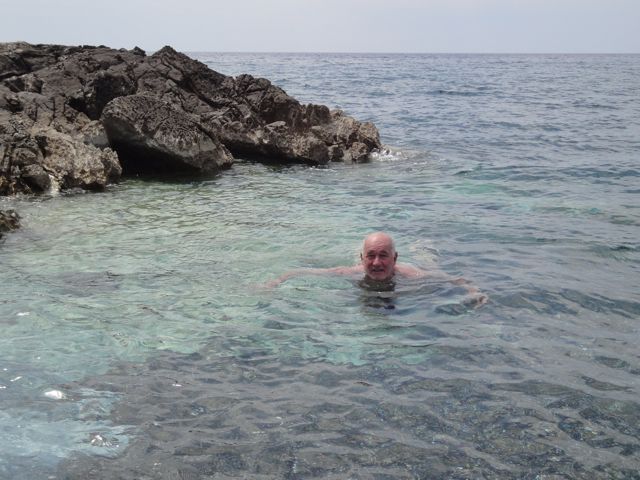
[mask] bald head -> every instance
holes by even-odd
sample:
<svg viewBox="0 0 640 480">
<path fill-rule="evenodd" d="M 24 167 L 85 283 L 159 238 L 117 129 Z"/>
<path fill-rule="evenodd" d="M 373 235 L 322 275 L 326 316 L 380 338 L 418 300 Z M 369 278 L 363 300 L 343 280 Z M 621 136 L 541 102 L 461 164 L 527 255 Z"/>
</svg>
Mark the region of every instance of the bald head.
<svg viewBox="0 0 640 480">
<path fill-rule="evenodd" d="M 365 237 L 363 244 L 361 255 L 361 260 L 367 277 L 371 279 L 381 281 L 391 279 L 395 272 L 395 266 L 397 255 L 394 242 L 391 236 L 383 232 L 376 232 Z"/>
<path fill-rule="evenodd" d="M 363 242 L 362 249 L 361 253 L 364 255 L 367 250 L 368 246 L 377 245 L 383 246 L 389 249 L 394 256 L 396 252 L 394 241 L 392 237 L 384 232 L 375 232 L 366 236 Z"/>
</svg>

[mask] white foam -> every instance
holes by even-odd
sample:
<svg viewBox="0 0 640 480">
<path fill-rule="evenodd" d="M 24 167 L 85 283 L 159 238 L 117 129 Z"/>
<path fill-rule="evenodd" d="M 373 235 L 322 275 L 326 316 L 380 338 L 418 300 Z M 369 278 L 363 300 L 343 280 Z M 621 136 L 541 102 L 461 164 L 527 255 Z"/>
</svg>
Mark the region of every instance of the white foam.
<svg viewBox="0 0 640 480">
<path fill-rule="evenodd" d="M 64 392 L 57 390 L 51 390 L 44 392 L 44 396 L 50 399 L 55 400 L 63 400 L 67 398 L 67 396 Z"/>
<path fill-rule="evenodd" d="M 370 155 L 370 159 L 374 161 L 386 162 L 393 161 L 403 160 L 409 157 L 405 151 L 398 148 L 388 146 L 384 146 L 378 151 L 372 152 Z"/>
<path fill-rule="evenodd" d="M 50 186 L 47 192 L 46 193 L 54 196 L 60 193 L 60 185 L 58 181 L 55 177 L 50 174 L 48 174 L 48 175 L 50 179 Z"/>
</svg>

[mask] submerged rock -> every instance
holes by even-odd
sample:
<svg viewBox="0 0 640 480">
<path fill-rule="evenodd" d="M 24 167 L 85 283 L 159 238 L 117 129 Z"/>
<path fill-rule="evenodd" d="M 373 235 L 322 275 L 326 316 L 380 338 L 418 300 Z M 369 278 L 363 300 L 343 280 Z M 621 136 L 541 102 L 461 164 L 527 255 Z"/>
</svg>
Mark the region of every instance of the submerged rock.
<svg viewBox="0 0 640 480">
<path fill-rule="evenodd" d="M 117 180 L 123 172 L 148 173 L 180 171 L 211 173 L 231 166 L 234 154 L 258 156 L 273 161 L 324 164 L 331 161 L 362 161 L 381 146 L 377 129 L 370 123 L 361 123 L 338 110 L 332 111 L 321 105 L 303 105 L 266 79 L 243 75 L 234 78 L 215 72 L 202 63 L 166 47 L 148 57 L 140 48 L 129 50 L 88 46 L 32 45 L 25 43 L 0 43 L 0 194 L 45 191 L 54 188 L 100 189 Z"/>
<path fill-rule="evenodd" d="M 0 211 L 0 239 L 6 231 L 7 232 L 18 229 L 20 224 L 19 221 L 20 217 L 14 210 Z"/>
</svg>

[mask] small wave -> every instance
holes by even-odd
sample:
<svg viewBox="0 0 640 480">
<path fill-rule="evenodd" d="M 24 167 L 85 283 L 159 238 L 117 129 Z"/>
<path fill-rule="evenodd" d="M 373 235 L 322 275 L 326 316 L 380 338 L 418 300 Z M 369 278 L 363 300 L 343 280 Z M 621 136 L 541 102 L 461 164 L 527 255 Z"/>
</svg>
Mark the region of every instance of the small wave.
<svg viewBox="0 0 640 480">
<path fill-rule="evenodd" d="M 434 95 L 438 95 L 461 96 L 478 96 L 487 94 L 482 91 L 458 90 L 454 90 L 438 89 L 428 93 Z"/>
<path fill-rule="evenodd" d="M 598 256 L 609 259 L 626 261 L 630 258 L 634 257 L 640 250 L 640 246 L 619 244 L 620 245 L 597 245 L 590 248 L 589 250 Z"/>
<path fill-rule="evenodd" d="M 607 105 L 594 102 L 575 101 L 573 104 L 574 107 L 593 109 L 615 110 L 619 110 L 619 108 L 613 105 Z"/>
<path fill-rule="evenodd" d="M 505 121 L 498 121 L 493 123 L 494 126 L 499 127 L 510 129 L 527 130 L 528 130 L 528 127 L 522 124 L 513 122 Z"/>
<path fill-rule="evenodd" d="M 632 301 L 605 297 L 606 296 L 600 295 L 587 294 L 571 289 L 565 289 L 557 293 L 561 298 L 576 305 L 588 310 L 599 313 L 611 313 L 620 315 L 629 318 L 635 318 L 640 312 L 640 303 Z"/>
</svg>

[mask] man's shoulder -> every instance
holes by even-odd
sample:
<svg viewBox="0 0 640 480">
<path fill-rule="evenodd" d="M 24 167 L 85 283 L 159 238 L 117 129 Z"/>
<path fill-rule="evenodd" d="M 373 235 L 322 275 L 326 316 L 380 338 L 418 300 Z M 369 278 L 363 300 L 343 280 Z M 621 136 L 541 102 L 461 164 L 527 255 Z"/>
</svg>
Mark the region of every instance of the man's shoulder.
<svg viewBox="0 0 640 480">
<path fill-rule="evenodd" d="M 352 266 L 345 266 L 335 267 L 327 269 L 328 272 L 337 274 L 348 275 L 360 273 L 364 270 L 362 265 L 356 265 Z"/>
<path fill-rule="evenodd" d="M 395 266 L 395 272 L 398 274 L 409 277 L 424 277 L 429 275 L 429 272 L 409 264 L 401 264 L 397 263 Z"/>
</svg>

